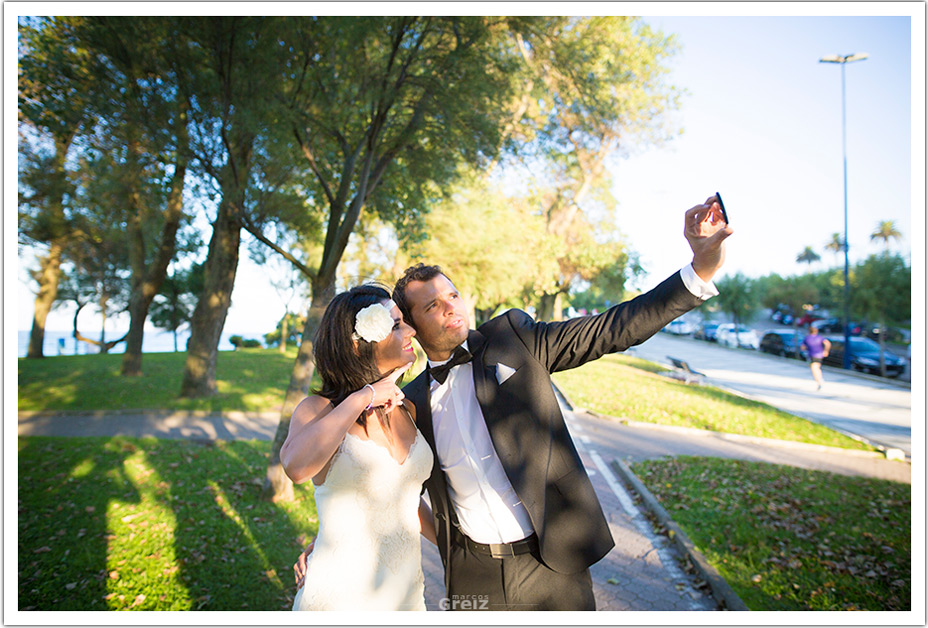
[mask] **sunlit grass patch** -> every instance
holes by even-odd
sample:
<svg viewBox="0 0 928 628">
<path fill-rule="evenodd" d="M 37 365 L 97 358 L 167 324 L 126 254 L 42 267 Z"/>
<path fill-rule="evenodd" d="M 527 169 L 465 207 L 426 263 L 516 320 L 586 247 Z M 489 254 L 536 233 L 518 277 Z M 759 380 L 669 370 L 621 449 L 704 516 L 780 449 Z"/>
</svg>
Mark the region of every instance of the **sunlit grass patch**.
<svg viewBox="0 0 928 628">
<path fill-rule="evenodd" d="M 271 444 L 254 440 L 205 444 L 187 441 L 119 438 L 19 438 L 19 606 L 21 610 L 241 610 L 283 610 L 289 608 L 293 597 L 292 565 L 307 536 L 315 534 L 317 523 L 311 485 L 296 486 L 294 502 L 270 504 L 259 497 Z"/>
<path fill-rule="evenodd" d="M 291 347 L 285 355 L 274 349 L 249 349 L 219 353 L 217 364 L 217 395 L 203 399 L 179 399 L 186 353 L 147 353 L 143 355 L 141 377 L 124 377 L 120 375 L 122 354 L 47 357 L 40 360 L 18 359 L 18 410 L 23 411 L 74 411 L 162 409 L 221 411 L 272 411 L 281 407 L 288 384 L 296 355 L 296 347 Z"/>
<path fill-rule="evenodd" d="M 770 464 L 697 457 L 684 457 L 635 463 L 633 470 L 751 610 L 911 610 L 911 485 L 874 479 L 853 477 Z"/>
<path fill-rule="evenodd" d="M 760 437 L 855 449 L 870 450 L 874 448 L 824 426 L 776 409 L 769 405 L 740 397 L 711 386 L 691 385 L 656 374 L 665 369 L 656 364 L 625 355 L 608 355 L 576 369 L 557 373 L 553 377 L 555 382 L 574 403 L 598 413 L 619 418 L 664 425 L 678 426 Z"/>
</svg>

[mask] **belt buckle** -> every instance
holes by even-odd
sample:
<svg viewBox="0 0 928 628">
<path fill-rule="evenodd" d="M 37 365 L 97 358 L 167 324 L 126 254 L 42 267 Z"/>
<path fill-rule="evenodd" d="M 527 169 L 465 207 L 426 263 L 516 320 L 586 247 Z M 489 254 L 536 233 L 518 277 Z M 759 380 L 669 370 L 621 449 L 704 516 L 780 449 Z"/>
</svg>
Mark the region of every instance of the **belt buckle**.
<svg viewBox="0 0 928 628">
<path fill-rule="evenodd" d="M 493 558 L 507 558 L 516 556 L 514 544 L 510 543 L 511 544 L 501 544 L 505 551 L 498 551 L 493 553 Z"/>
</svg>

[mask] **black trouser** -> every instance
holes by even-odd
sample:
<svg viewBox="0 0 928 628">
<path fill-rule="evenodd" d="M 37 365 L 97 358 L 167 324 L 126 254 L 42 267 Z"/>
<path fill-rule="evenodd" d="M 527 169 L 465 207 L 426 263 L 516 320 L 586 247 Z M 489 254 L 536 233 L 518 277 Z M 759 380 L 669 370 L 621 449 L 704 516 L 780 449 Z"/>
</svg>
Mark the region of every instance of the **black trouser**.
<svg viewBox="0 0 928 628">
<path fill-rule="evenodd" d="M 589 569 L 576 573 L 564 574 L 553 571 L 541 562 L 537 549 L 531 552 L 503 558 L 497 558 L 469 551 L 456 543 L 452 543 L 451 564 L 451 578 L 447 599 L 443 602 L 444 610 L 596 610 Z"/>
</svg>

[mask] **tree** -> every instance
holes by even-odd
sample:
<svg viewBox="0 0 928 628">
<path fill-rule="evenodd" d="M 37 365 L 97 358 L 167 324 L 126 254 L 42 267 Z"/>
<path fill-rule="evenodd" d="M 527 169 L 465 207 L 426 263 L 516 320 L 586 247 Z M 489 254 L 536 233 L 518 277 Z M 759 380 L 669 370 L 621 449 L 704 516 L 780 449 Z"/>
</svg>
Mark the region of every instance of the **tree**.
<svg viewBox="0 0 928 628">
<path fill-rule="evenodd" d="M 73 185 L 66 165 L 74 140 L 92 117 L 90 103 L 94 97 L 92 74 L 88 70 L 88 53 L 73 32 L 83 19 L 78 17 L 27 18 L 19 23 L 18 115 L 25 140 L 20 146 L 26 149 L 20 172 L 19 231 L 21 241 L 36 247 L 39 271 L 34 277 L 38 285 L 27 358 L 42 358 L 46 318 L 56 300 L 65 246 L 73 234 L 71 220 L 74 209 L 71 204 Z"/>
<path fill-rule="evenodd" d="M 157 327 L 172 332 L 174 344 L 174 352 L 178 351 L 178 331 L 185 325 L 189 325 L 196 303 L 196 298 L 203 290 L 203 264 L 195 263 L 185 270 L 176 270 L 165 278 L 158 295 L 153 299 L 150 309 L 150 319 L 152 324 Z"/>
<path fill-rule="evenodd" d="M 719 294 L 715 299 L 720 310 L 731 316 L 733 323 L 737 325 L 750 321 L 756 311 L 758 303 L 754 293 L 752 280 L 739 272 L 734 275 L 723 277 L 715 281 Z"/>
<path fill-rule="evenodd" d="M 592 243 L 590 225 L 598 222 L 582 215 L 596 209 L 613 223 L 614 204 L 607 162 L 622 146 L 657 144 L 671 137 L 663 113 L 678 106 L 679 91 L 662 81 L 667 69 L 663 63 L 676 52 L 674 40 L 654 31 L 638 19 L 626 17 L 601 17 L 585 18 L 551 17 L 530 23 L 524 35 L 516 33 L 516 44 L 523 61 L 522 81 L 525 87 L 515 111 L 519 122 L 511 126 L 514 141 L 525 141 L 519 152 L 526 168 L 537 177 L 536 197 L 549 234 L 565 242 L 558 257 L 559 270 L 539 296 L 539 318 L 560 317 L 559 297 L 568 293 L 577 276 L 576 242 Z"/>
<path fill-rule="evenodd" d="M 810 246 L 806 246 L 804 250 L 797 256 L 796 261 L 799 263 L 806 263 L 810 265 L 815 262 L 819 261 L 821 258 Z"/>
<path fill-rule="evenodd" d="M 911 268 L 907 266 L 901 256 L 885 254 L 873 255 L 855 266 L 851 292 L 851 309 L 858 314 L 872 321 L 878 322 L 881 330 L 885 330 L 887 325 L 897 323 L 911 319 Z M 879 334 L 880 349 L 880 364 L 881 372 L 885 377 L 885 334 Z"/>
<path fill-rule="evenodd" d="M 536 268 L 539 264 L 550 263 L 551 258 L 537 253 L 546 246 L 547 235 L 543 219 L 520 199 L 506 196 L 498 185 L 479 174 L 468 170 L 461 178 L 451 194 L 433 208 L 425 219 L 426 238 L 421 241 L 404 242 L 405 267 L 419 261 L 429 264 L 438 264 L 454 281 L 470 311 L 471 321 L 476 324 L 487 318 L 501 306 L 511 302 L 537 274 Z M 479 238 L 473 235 L 479 230 Z"/>
<path fill-rule="evenodd" d="M 174 54 L 183 38 L 176 19 L 155 17 L 90 17 L 82 25 L 78 34 L 94 54 L 95 74 L 102 86 L 96 109 L 102 117 L 107 141 L 103 149 L 116 152 L 119 160 L 119 175 L 111 193 L 114 202 L 124 209 L 131 275 L 129 306 L 130 324 L 121 372 L 125 376 L 141 376 L 144 327 L 152 301 L 165 280 L 168 265 L 175 253 L 177 235 L 183 216 L 183 192 L 189 157 L 187 126 L 187 104 L 178 92 L 177 70 L 185 61 Z"/>
<path fill-rule="evenodd" d="M 287 20 L 285 37 L 295 52 L 287 97 L 291 108 L 292 132 L 306 175 L 301 182 L 313 207 L 324 208 L 323 249 L 318 264 L 306 265 L 270 240 L 260 229 L 248 231 L 295 263 L 309 277 L 312 287 L 312 300 L 274 443 L 265 492 L 274 499 L 288 498 L 292 488 L 279 463 L 279 449 L 288 432 L 290 413 L 307 391 L 312 372 L 312 341 L 321 314 L 334 295 L 337 270 L 350 237 L 366 208 L 403 231 L 418 226 L 418 216 L 434 199 L 436 190 L 454 177 L 458 162 L 480 163 L 497 153 L 504 109 L 501 102 L 509 98 L 508 53 L 498 45 L 508 34 L 506 18 L 489 17 L 396 17 L 380 18 L 312 18 Z"/>
<path fill-rule="evenodd" d="M 825 249 L 834 253 L 836 257 L 836 266 L 837 264 L 837 259 L 840 253 L 844 251 L 844 241 L 840 233 L 836 232 L 832 234 L 831 238 L 825 246 Z"/>
<path fill-rule="evenodd" d="M 903 235 L 896 229 L 894 221 L 881 221 L 875 230 L 870 236 L 871 241 L 881 240 L 884 247 L 884 251 L 888 252 L 891 239 L 892 240 L 899 240 Z"/>
<path fill-rule="evenodd" d="M 180 394 L 190 398 L 210 396 L 216 392 L 216 366 L 220 338 L 230 304 L 238 263 L 239 249 L 258 136 L 273 125 L 280 98 L 280 82 L 285 66 L 278 31 L 281 22 L 266 17 L 189 17 L 182 23 L 189 40 L 188 48 L 196 51 L 180 81 L 180 90 L 187 100 L 195 139 L 193 147 L 198 163 L 219 188 L 219 200 L 204 269 L 204 286 L 191 320 L 191 330 Z"/>
</svg>

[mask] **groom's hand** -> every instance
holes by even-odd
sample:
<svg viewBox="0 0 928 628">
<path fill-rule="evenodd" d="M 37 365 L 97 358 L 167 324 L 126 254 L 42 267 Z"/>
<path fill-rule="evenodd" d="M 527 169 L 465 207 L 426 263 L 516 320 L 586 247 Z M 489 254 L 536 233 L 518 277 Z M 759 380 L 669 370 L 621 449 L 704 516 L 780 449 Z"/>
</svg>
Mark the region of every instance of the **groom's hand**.
<svg viewBox="0 0 928 628">
<path fill-rule="evenodd" d="M 725 255 L 723 242 L 734 232 L 724 220 L 721 208 L 716 197 L 712 196 L 703 204 L 695 206 L 687 211 L 685 215 L 685 227 L 684 234 L 694 254 L 692 265 L 695 272 L 704 281 L 710 281 L 723 264 Z"/>
<path fill-rule="evenodd" d="M 296 585 L 297 589 L 300 589 L 303 585 L 307 568 L 307 557 L 312 553 L 314 545 L 314 539 L 299 556 L 297 561 L 293 566 Z"/>
</svg>

